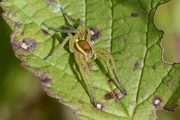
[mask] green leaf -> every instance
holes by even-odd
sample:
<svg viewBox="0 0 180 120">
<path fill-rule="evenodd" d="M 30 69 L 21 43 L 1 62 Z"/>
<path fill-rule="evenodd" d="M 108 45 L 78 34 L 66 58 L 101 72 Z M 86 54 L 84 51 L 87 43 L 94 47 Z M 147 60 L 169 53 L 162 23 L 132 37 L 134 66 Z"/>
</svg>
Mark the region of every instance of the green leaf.
<svg viewBox="0 0 180 120">
<path fill-rule="evenodd" d="M 88 27 L 96 29 L 100 32 L 99 39 L 91 42 L 95 47 L 99 47 L 107 50 L 111 52 L 115 60 L 123 85 L 126 89 L 128 95 L 122 97 L 119 102 L 112 99 L 104 99 L 108 92 L 111 94 L 115 86 L 106 80 L 107 75 L 105 63 L 101 60 L 95 62 L 90 59 L 89 64 L 97 101 L 104 106 L 100 109 L 94 108 L 91 104 L 88 96 L 83 87 L 81 77 L 75 63 L 74 56 L 68 49 L 68 44 L 57 54 L 53 58 L 46 61 L 44 59 L 55 51 L 66 36 L 65 34 L 55 32 L 46 28 L 42 23 L 43 22 L 51 26 L 59 28 L 63 28 L 68 25 L 68 21 L 63 17 L 61 11 L 55 6 L 57 4 L 51 5 L 42 0 L 2 0 L 1 5 L 5 12 L 2 15 L 11 28 L 14 32 L 11 36 L 11 43 L 17 57 L 23 61 L 22 66 L 42 79 L 40 84 L 47 94 L 55 98 L 59 99 L 61 103 L 69 106 L 75 110 L 75 114 L 81 118 L 102 120 L 107 119 L 131 119 L 136 120 L 143 119 L 156 119 L 155 110 L 164 108 L 173 111 L 175 108 L 180 97 L 180 64 L 167 64 L 161 60 L 161 55 L 162 51 L 160 43 L 163 33 L 155 28 L 153 21 L 154 14 L 159 4 L 166 2 L 170 0 L 95 0 L 88 1 L 80 0 L 59 0 L 61 6 L 67 14 L 76 19 L 79 18 L 86 23 Z M 98 67 L 104 67 L 104 70 Z"/>
</svg>

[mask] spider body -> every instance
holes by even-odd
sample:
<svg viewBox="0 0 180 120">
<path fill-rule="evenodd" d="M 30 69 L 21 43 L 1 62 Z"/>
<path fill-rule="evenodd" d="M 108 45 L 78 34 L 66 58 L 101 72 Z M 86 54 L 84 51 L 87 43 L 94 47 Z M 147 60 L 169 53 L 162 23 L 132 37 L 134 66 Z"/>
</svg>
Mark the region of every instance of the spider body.
<svg viewBox="0 0 180 120">
<path fill-rule="evenodd" d="M 93 47 L 90 42 L 89 42 L 91 38 L 91 34 L 92 34 L 89 28 L 80 20 L 78 21 L 72 18 L 64 12 L 64 10 L 60 7 L 61 10 L 66 19 L 70 20 L 73 22 L 82 26 L 80 31 L 72 27 L 65 27 L 65 29 L 64 30 L 52 27 L 44 23 L 43 24 L 48 28 L 58 32 L 67 33 L 68 35 L 61 44 L 58 50 L 53 53 L 53 54 L 46 58 L 46 60 L 52 57 L 63 48 L 65 44 L 69 41 L 69 48 L 70 52 L 74 53 L 75 60 L 79 68 L 80 73 L 87 88 L 86 89 L 89 95 L 91 103 L 96 107 L 97 107 L 97 104 L 94 89 L 92 82 L 91 76 L 89 68 L 87 64 L 87 60 L 89 59 L 93 59 L 94 60 L 98 57 L 104 60 L 107 66 L 107 67 L 112 79 L 117 87 L 119 88 L 124 95 L 126 95 L 126 91 L 122 85 L 120 79 L 120 77 L 117 70 L 113 56 L 107 51 L 103 49 Z"/>
<path fill-rule="evenodd" d="M 93 57 L 94 49 L 93 49 L 91 44 L 85 40 L 80 40 L 75 43 L 75 48 L 84 55 L 88 57 L 88 58 L 92 58 Z"/>
</svg>

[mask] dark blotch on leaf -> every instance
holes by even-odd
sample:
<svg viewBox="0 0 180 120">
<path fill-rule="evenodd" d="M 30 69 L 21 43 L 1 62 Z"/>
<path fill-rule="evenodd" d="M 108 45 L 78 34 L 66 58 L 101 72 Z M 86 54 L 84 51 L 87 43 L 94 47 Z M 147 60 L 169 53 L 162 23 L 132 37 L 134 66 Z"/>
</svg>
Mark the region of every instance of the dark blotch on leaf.
<svg viewBox="0 0 180 120">
<path fill-rule="evenodd" d="M 16 13 L 12 13 L 12 16 L 16 17 Z"/>
<path fill-rule="evenodd" d="M 21 27 L 22 22 L 16 22 L 15 24 L 15 28 L 17 26 L 18 28 L 22 28 Z"/>
<path fill-rule="evenodd" d="M 138 17 L 139 13 L 131 13 L 131 17 Z"/>
<path fill-rule="evenodd" d="M 72 112 L 78 116 L 79 114 L 78 113 L 82 111 L 80 110 L 74 110 L 76 111 Z"/>
<path fill-rule="evenodd" d="M 80 100 L 77 101 L 82 104 L 84 103 L 84 101 L 80 99 Z"/>
<path fill-rule="evenodd" d="M 153 99 L 152 103 L 155 107 L 157 109 L 162 109 L 162 105 L 161 107 L 162 100 L 161 97 L 158 96 Z"/>
<path fill-rule="evenodd" d="M 24 35 L 24 31 L 22 31 L 21 33 L 22 37 Z"/>
<path fill-rule="evenodd" d="M 104 96 L 104 99 L 107 100 L 113 99 L 112 95 L 108 92 L 108 94 L 107 92 Z"/>
<path fill-rule="evenodd" d="M 12 41 L 12 37 L 10 43 L 12 46 L 12 48 L 15 52 L 18 48 L 19 50 L 19 45 L 14 41 Z"/>
<path fill-rule="evenodd" d="M 41 80 L 39 84 L 40 85 L 44 88 L 46 88 L 48 86 L 49 88 L 49 83 L 51 82 L 51 78 L 46 74 L 48 73 L 38 72 L 39 71 L 38 68 L 35 72 L 35 73 Z"/>
<path fill-rule="evenodd" d="M 95 28 L 90 28 L 92 36 L 91 35 L 91 40 L 89 41 L 97 41 L 95 40 L 99 39 L 100 35 L 100 31 Z"/>
<path fill-rule="evenodd" d="M 152 70 L 156 69 L 154 68 L 156 67 L 152 66 Z"/>
<path fill-rule="evenodd" d="M 112 82 L 111 78 L 110 80 L 109 78 L 108 83 Z"/>
<path fill-rule="evenodd" d="M 174 85 L 174 81 L 171 79 L 170 79 L 166 81 L 166 85 L 168 88 L 170 84 L 171 85 L 173 86 Z"/>
<path fill-rule="evenodd" d="M 139 67 L 139 63 L 135 63 L 134 66 L 135 69 Z"/>
<path fill-rule="evenodd" d="M 35 40 L 31 39 L 33 38 L 27 38 L 29 39 L 23 40 L 20 44 L 20 46 L 24 49 L 30 52 L 32 52 L 34 48 L 36 43 Z"/>
<path fill-rule="evenodd" d="M 50 81 L 50 78 L 46 77 L 42 79 L 41 82 L 46 83 Z"/>
<path fill-rule="evenodd" d="M 45 36 L 49 35 L 49 34 L 46 30 L 42 29 L 42 31 Z"/>
</svg>

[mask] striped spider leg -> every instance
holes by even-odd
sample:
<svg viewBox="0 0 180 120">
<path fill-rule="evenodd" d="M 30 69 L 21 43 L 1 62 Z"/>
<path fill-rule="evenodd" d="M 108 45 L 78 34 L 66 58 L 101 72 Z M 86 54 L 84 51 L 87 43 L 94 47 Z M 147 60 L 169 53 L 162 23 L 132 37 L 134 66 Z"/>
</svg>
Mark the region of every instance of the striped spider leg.
<svg viewBox="0 0 180 120">
<path fill-rule="evenodd" d="M 50 29 L 51 29 L 58 32 L 67 33 L 68 35 L 61 44 L 60 46 L 53 54 L 46 58 L 46 60 L 52 57 L 61 50 L 68 41 L 69 41 L 69 48 L 70 52 L 74 53 L 75 60 L 79 68 L 80 73 L 87 88 L 87 91 L 89 95 L 90 99 L 91 102 L 93 106 L 97 107 L 97 104 L 94 89 L 89 68 L 87 64 L 87 60 L 89 59 L 93 59 L 94 60 L 98 57 L 104 60 L 107 66 L 109 72 L 113 80 L 116 85 L 121 91 L 124 95 L 126 95 L 126 91 L 122 85 L 120 79 L 120 77 L 117 70 L 113 56 L 107 51 L 103 49 L 93 47 L 89 41 L 90 41 L 91 37 L 91 32 L 89 28 L 80 20 L 78 21 L 72 18 L 67 14 L 64 11 L 60 6 L 61 11 L 66 18 L 66 19 L 70 20 L 75 23 L 81 25 L 81 29 L 80 31 L 75 29 L 76 28 L 69 27 L 65 27 L 65 30 L 60 29 L 52 27 L 44 23 L 43 24 Z"/>
</svg>

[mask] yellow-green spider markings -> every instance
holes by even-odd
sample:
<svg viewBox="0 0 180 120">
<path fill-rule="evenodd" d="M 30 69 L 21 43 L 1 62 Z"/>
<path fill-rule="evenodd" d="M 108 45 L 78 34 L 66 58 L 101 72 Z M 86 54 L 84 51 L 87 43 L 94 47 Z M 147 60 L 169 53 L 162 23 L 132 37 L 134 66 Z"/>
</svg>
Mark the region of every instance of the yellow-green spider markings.
<svg viewBox="0 0 180 120">
<path fill-rule="evenodd" d="M 69 27 L 65 27 L 65 30 L 52 27 L 44 23 L 43 24 L 50 29 L 51 29 L 58 32 L 67 33 L 68 35 L 64 40 L 58 49 L 58 50 L 53 53 L 53 54 L 46 58 L 46 60 L 52 57 L 61 50 L 68 41 L 69 39 L 69 48 L 70 52 L 74 53 L 75 60 L 79 68 L 81 74 L 83 78 L 85 84 L 87 88 L 88 93 L 90 98 L 90 100 L 93 106 L 97 107 L 97 104 L 94 90 L 93 86 L 90 72 L 89 68 L 87 64 L 87 60 L 89 59 L 93 59 L 94 60 L 98 57 L 104 60 L 110 73 L 111 77 L 116 85 L 121 91 L 124 95 L 126 95 L 126 91 L 122 85 L 120 79 L 120 77 L 117 70 L 113 56 L 107 51 L 103 49 L 93 47 L 89 41 L 90 41 L 92 33 L 91 32 L 89 28 L 80 20 L 78 20 L 78 21 L 72 18 L 67 14 L 64 11 L 60 6 L 60 8 L 64 16 L 69 20 L 70 20 L 75 23 L 81 25 L 81 29 L 80 31 L 75 29 L 76 28 Z"/>
</svg>

